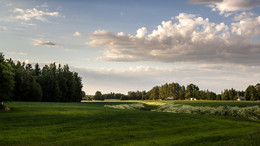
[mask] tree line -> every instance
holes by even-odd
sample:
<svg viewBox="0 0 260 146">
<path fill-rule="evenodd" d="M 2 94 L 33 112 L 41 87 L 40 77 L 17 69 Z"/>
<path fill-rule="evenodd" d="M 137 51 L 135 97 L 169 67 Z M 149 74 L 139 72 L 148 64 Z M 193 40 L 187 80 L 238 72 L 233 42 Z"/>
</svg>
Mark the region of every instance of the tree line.
<svg viewBox="0 0 260 146">
<path fill-rule="evenodd" d="M 89 100 L 93 99 L 96 100 L 112 99 L 131 100 L 183 100 L 193 98 L 195 98 L 199 100 L 235 100 L 239 97 L 244 97 L 246 101 L 247 100 L 251 100 L 252 101 L 256 100 L 260 100 L 260 85 L 259 83 L 254 86 L 253 85 L 249 85 L 245 91 L 239 91 L 232 88 L 230 89 L 226 89 L 219 94 L 217 94 L 211 91 L 207 90 L 200 90 L 198 86 L 193 84 L 189 84 L 185 87 L 184 85 L 180 85 L 179 83 L 173 83 L 175 82 L 171 83 L 167 83 L 160 86 L 155 86 L 150 90 L 148 92 L 144 91 L 129 91 L 127 95 L 126 95 L 119 93 L 115 93 L 103 94 L 99 91 L 96 92 L 94 96 L 88 99 Z"/>
<path fill-rule="evenodd" d="M 50 65 L 46 65 L 41 69 L 37 62 L 33 68 L 32 64 L 18 61 L 16 63 L 11 59 L 4 59 L 4 55 L 0 52 L 0 66 L 1 70 L 0 75 L 0 100 L 1 102 L 9 100 L 18 101 L 29 101 L 64 102 L 77 102 L 81 101 L 83 93 L 82 88 L 82 80 L 76 72 L 71 72 L 68 65 L 61 66 L 60 64 L 52 63 Z"/>
</svg>

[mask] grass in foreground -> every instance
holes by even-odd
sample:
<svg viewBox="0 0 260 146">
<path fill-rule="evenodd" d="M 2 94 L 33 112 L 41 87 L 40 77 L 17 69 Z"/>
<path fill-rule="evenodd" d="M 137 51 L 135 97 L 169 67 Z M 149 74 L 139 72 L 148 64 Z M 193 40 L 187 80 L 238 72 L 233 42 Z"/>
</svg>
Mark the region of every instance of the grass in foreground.
<svg viewBox="0 0 260 146">
<path fill-rule="evenodd" d="M 113 105 L 122 104 L 122 102 L 99 102 L 77 103 L 44 103 L 15 102 L 7 104 L 13 110 L 9 111 L 0 111 L 0 145 L 244 145 L 255 145 L 260 143 L 260 122 L 243 120 L 237 118 L 205 115 L 181 114 L 168 113 L 147 111 L 143 110 L 124 110 L 105 108 L 104 105 Z M 125 104 L 131 104 L 128 102 Z"/>
</svg>

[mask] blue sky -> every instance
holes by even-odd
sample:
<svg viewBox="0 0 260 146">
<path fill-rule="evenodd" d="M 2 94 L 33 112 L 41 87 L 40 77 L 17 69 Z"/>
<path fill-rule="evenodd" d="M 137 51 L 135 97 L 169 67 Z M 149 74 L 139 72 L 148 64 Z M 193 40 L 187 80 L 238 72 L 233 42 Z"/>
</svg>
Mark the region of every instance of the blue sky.
<svg viewBox="0 0 260 146">
<path fill-rule="evenodd" d="M 192 82 L 197 85 L 203 90 L 207 89 L 219 93 L 224 89 L 234 88 L 240 90 L 245 90 L 248 85 L 258 83 L 260 76 L 260 15 L 260 0 L 215 0 L 211 1 L 207 0 L 167 1 L 135 0 L 131 1 L 123 0 L 76 1 L 62 0 L 30 0 L 26 1 L 14 0 L 0 0 L 0 52 L 4 53 L 6 57 L 31 63 L 48 64 L 54 62 L 70 65 L 71 70 L 78 72 L 82 77 L 85 90 L 87 94 L 93 94 L 98 90 L 103 93 L 114 92 L 128 93 L 126 91 L 149 90 L 154 86 L 163 84 L 167 82 L 177 82 L 184 86 Z"/>
</svg>

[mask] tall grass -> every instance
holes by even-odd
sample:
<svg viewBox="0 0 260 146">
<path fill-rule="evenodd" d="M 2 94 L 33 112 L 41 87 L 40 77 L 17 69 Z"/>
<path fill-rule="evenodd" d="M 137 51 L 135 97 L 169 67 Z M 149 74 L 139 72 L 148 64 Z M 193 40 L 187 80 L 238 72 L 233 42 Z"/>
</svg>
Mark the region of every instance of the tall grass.
<svg viewBox="0 0 260 146">
<path fill-rule="evenodd" d="M 184 105 L 172 103 L 168 103 L 158 107 L 157 109 L 153 110 L 154 111 L 164 112 L 179 113 L 201 114 L 210 115 L 215 115 L 230 116 L 254 120 L 260 119 L 260 110 L 259 106 L 240 107 L 234 106 L 236 107 L 226 106 L 210 107 L 200 106 L 196 106 Z"/>
<path fill-rule="evenodd" d="M 134 103 L 132 104 L 126 104 L 112 105 L 104 105 L 104 107 L 112 108 L 117 109 L 121 109 L 136 110 L 145 108 L 145 104 L 141 103 Z"/>
</svg>

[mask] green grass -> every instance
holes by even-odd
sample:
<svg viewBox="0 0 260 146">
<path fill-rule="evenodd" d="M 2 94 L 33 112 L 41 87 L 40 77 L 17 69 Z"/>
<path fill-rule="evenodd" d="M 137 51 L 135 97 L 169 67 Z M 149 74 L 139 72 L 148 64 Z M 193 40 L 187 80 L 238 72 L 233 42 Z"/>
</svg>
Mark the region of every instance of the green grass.
<svg viewBox="0 0 260 146">
<path fill-rule="evenodd" d="M 256 105 L 260 107 L 260 101 L 235 101 L 229 101 L 211 100 L 199 100 L 195 101 L 185 100 L 167 100 L 169 101 L 161 100 L 162 101 L 158 100 L 125 100 L 111 99 L 107 99 L 104 101 L 99 101 L 102 102 L 132 102 L 153 103 L 166 103 L 173 102 L 177 104 L 189 105 L 196 106 L 208 106 L 212 107 L 221 106 L 234 106 L 243 107 L 250 106 L 254 106 Z M 91 102 L 93 101 L 88 101 Z"/>
<path fill-rule="evenodd" d="M 110 101 L 112 102 L 97 102 L 75 103 L 46 103 L 24 102 L 11 102 L 6 105 L 13 109 L 10 111 L 0 111 L 0 145 L 256 145 L 260 143 L 259 139 L 260 135 L 260 121 L 256 121 L 244 120 L 232 117 L 217 116 L 190 114 L 179 114 L 159 112 L 155 112 L 144 110 L 124 110 L 107 108 L 103 105 L 131 104 L 128 102 Z M 208 102 L 203 103 L 199 102 L 183 102 L 183 104 L 188 104 L 214 106 L 221 105 L 226 103 Z M 247 106 L 256 103 L 246 102 L 238 106 Z M 234 106 L 241 103 L 237 102 L 230 102 L 229 104 Z M 259 105 L 259 102 L 255 104 Z"/>
<path fill-rule="evenodd" d="M 254 106 L 256 105 L 260 107 L 260 102 L 250 101 L 211 101 L 208 100 L 204 101 L 173 101 L 177 104 L 180 104 L 196 106 L 208 106 L 212 107 L 221 106 L 236 106 L 241 107 Z"/>
</svg>

